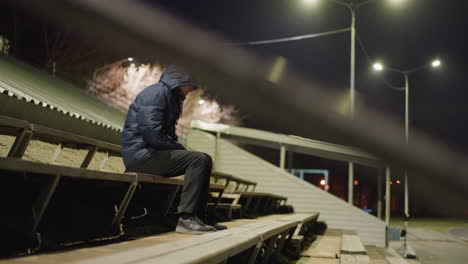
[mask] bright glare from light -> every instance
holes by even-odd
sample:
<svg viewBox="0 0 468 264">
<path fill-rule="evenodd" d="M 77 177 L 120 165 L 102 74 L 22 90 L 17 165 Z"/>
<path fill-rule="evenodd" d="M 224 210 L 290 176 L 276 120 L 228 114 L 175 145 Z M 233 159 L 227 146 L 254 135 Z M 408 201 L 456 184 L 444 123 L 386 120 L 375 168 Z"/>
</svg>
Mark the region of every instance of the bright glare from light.
<svg viewBox="0 0 468 264">
<path fill-rule="evenodd" d="M 374 63 L 373 65 L 373 69 L 376 71 L 381 71 L 383 70 L 383 66 L 382 64 L 377 62 L 378 63 Z"/>
<path fill-rule="evenodd" d="M 128 57 L 128 59 L 127 60 L 131 62 L 134 60 L 132 57 Z"/>
<path fill-rule="evenodd" d="M 320 186 L 321 184 L 322 186 L 326 184 L 326 182 L 323 178 L 320 182 Z"/>
<path fill-rule="evenodd" d="M 198 102 L 199 105 L 202 105 L 206 103 L 206 101 L 202 99 L 201 98 Z"/>
<path fill-rule="evenodd" d="M 399 184 L 402 182 L 399 180 L 397 180 L 396 183 Z"/>
<path fill-rule="evenodd" d="M 358 180 L 354 180 L 354 185 L 358 185 L 359 183 L 359 181 Z"/>
<path fill-rule="evenodd" d="M 440 67 L 441 65 L 441 61 L 437 59 L 435 60 L 431 63 L 432 67 L 437 68 L 435 67 Z"/>
<path fill-rule="evenodd" d="M 390 0 L 390 2 L 392 2 L 394 4 L 400 4 L 406 0 Z"/>
<path fill-rule="evenodd" d="M 304 3 L 308 5 L 315 5 L 320 1 L 318 0 L 303 0 Z"/>
</svg>

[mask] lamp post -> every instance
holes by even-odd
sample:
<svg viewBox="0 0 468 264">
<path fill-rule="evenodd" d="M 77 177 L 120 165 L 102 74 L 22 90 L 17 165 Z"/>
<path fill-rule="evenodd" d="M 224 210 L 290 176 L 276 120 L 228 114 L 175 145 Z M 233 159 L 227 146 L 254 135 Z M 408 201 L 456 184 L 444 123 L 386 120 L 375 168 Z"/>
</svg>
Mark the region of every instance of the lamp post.
<svg viewBox="0 0 468 264">
<path fill-rule="evenodd" d="M 351 2 L 351 3 L 340 0 L 325 0 L 346 7 L 350 11 L 351 19 L 351 31 L 350 60 L 350 115 L 351 119 L 354 119 L 355 111 L 355 53 L 356 51 L 355 47 L 356 37 L 356 13 L 359 8 L 377 0 L 363 0 L 359 2 Z M 353 192 L 354 172 L 354 166 L 353 162 L 348 162 L 348 203 L 353 204 Z M 304 3 L 316 5 L 321 0 L 303 0 Z M 395 4 L 399 4 L 405 0 L 386 0 Z"/>
<path fill-rule="evenodd" d="M 359 8 L 375 0 L 366 0 L 361 2 L 355 3 L 348 3 L 343 1 L 335 0 L 326 0 L 333 3 L 344 6 L 350 11 L 351 19 L 351 31 L 350 38 L 351 36 L 350 55 L 350 115 L 351 119 L 354 119 L 355 109 L 355 65 L 356 51 L 355 47 L 356 39 L 356 13 Z M 354 188 L 354 166 L 353 162 L 348 162 L 348 203 L 353 204 Z"/>
<path fill-rule="evenodd" d="M 408 146 L 409 136 L 409 79 L 410 75 L 422 70 L 430 67 L 437 68 L 441 66 L 441 62 L 439 59 L 435 59 L 429 64 L 425 64 L 418 67 L 413 68 L 409 70 L 402 70 L 390 67 L 386 67 L 382 64 L 377 62 L 373 64 L 373 69 L 379 72 L 384 71 L 395 72 L 404 75 L 404 87 L 396 87 L 387 82 L 384 83 L 392 88 L 398 90 L 405 90 L 405 142 Z M 404 186 L 404 210 L 405 218 L 404 216 L 405 224 L 405 231 L 408 227 L 409 213 L 409 207 L 408 174 L 405 169 L 404 176 L 405 181 Z M 405 236 L 405 257 L 411 256 L 415 256 L 414 253 L 409 253 L 408 249 L 406 245 L 406 233 Z"/>
</svg>

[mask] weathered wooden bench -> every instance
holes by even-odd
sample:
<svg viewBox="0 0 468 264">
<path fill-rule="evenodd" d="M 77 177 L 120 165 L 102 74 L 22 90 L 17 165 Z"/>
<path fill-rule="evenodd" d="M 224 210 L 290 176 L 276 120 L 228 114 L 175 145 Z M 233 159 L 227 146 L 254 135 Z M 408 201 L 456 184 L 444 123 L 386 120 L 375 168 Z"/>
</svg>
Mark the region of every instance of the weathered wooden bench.
<svg viewBox="0 0 468 264">
<path fill-rule="evenodd" d="M 293 233 L 299 223 L 298 221 L 264 221 L 256 223 L 250 224 L 225 230 L 152 246 L 141 247 L 123 252 L 81 261 L 75 264 L 113 263 L 118 264 L 141 263 L 201 263 L 206 264 L 213 263 L 222 263 L 228 260 L 228 259 L 234 263 L 268 263 L 271 256 L 276 253 L 281 251 L 286 245 L 288 239 Z"/>
<path fill-rule="evenodd" d="M 237 193 L 242 186 L 243 191 L 247 191 L 252 185 L 252 191 L 254 191 L 256 187 L 257 183 L 236 177 L 235 176 L 217 171 L 213 171 L 211 176 L 216 184 L 221 180 L 225 181 L 224 182 L 226 196 L 222 196 L 226 202 L 218 203 L 217 207 L 218 211 L 223 211 L 224 213 L 223 215 L 221 212 L 217 213 L 217 217 L 225 221 L 232 219 L 234 211 L 237 213 L 237 218 L 242 218 L 242 205 L 238 203 L 240 196 L 241 195 Z M 233 189 L 230 188 L 230 183 L 235 183 L 235 188 Z"/>
<path fill-rule="evenodd" d="M 307 214 L 301 213 L 291 214 L 278 219 L 278 221 L 299 221 L 300 223 L 298 227 L 292 237 L 291 236 L 290 247 L 292 252 L 297 255 L 305 248 L 309 246 L 311 242 L 315 239 L 314 236 L 314 228 L 319 216 L 319 213 L 311 213 Z"/>
<path fill-rule="evenodd" d="M 279 213 L 278 208 L 280 205 L 280 203 L 286 203 L 287 197 L 282 196 L 269 193 L 257 192 L 240 192 L 236 193 L 240 196 L 238 203 L 242 204 L 242 212 L 243 216 L 248 217 L 255 217 L 268 214 Z"/>
<path fill-rule="evenodd" d="M 16 138 L 7 156 L 7 157 L 22 158 L 31 140 L 38 140 L 54 144 L 58 144 L 57 148 L 54 154 L 51 158 L 51 162 L 54 162 L 58 157 L 63 149 L 63 148 L 84 149 L 89 150 L 80 167 L 84 169 L 88 167 L 97 151 L 105 152 L 106 157 L 100 164 L 99 169 L 103 169 L 110 156 L 122 157 L 121 156 L 120 146 L 86 137 L 54 129 L 39 125 L 29 123 L 29 122 L 0 115 L 0 133 L 13 136 L 16 136 Z"/>
<path fill-rule="evenodd" d="M 106 156 L 101 162 L 98 168 L 100 171 L 104 168 L 110 156 L 121 157 L 121 150 L 120 146 L 86 137 L 30 123 L 26 121 L 0 115 L 0 134 L 15 136 L 16 138 L 7 156 L 8 157 L 22 158 L 31 140 L 37 140 L 58 145 L 56 150 L 50 159 L 50 163 L 54 163 L 58 158 L 63 148 L 80 149 L 86 149 L 88 152 L 81 164 L 80 168 L 88 168 L 92 160 L 97 152 L 104 152 Z M 228 205 L 224 204 L 220 204 L 220 199 L 222 198 L 215 194 L 216 199 L 210 203 L 210 207 L 218 208 L 224 210 Z M 168 197 L 175 199 L 181 188 L 176 188 Z M 228 206 L 234 210 L 240 210 L 239 205 L 234 206 Z M 143 189 L 141 183 L 137 186 L 140 191 Z M 172 181 L 177 182 L 179 186 L 182 185 L 180 181 Z M 141 208 L 146 212 L 148 208 Z M 221 186 L 215 184 L 211 186 Z M 219 190 L 215 188 L 214 191 Z"/>
<path fill-rule="evenodd" d="M 225 186 L 226 190 L 232 191 L 229 188 L 229 184 L 232 182 L 236 184 L 236 185 L 233 191 L 249 191 L 249 188 L 252 187 L 252 192 L 255 191 L 257 184 L 256 182 L 251 181 L 237 177 L 233 176 L 234 175 L 224 173 L 217 171 L 213 171 L 211 175 L 215 179 L 215 183 L 216 183 L 221 179 L 225 181 Z"/>
<path fill-rule="evenodd" d="M 225 187 L 225 191 L 223 195 L 223 204 L 228 208 L 235 208 L 234 206 L 241 206 L 236 208 L 242 209 L 241 215 L 245 217 L 253 218 L 257 216 L 276 213 L 280 213 L 280 207 L 286 205 L 287 197 L 282 196 L 269 193 L 256 192 L 254 191 L 257 185 L 257 182 L 250 181 L 233 176 L 233 175 L 216 171 L 211 174 L 217 183 L 220 179 L 224 180 Z M 230 189 L 228 185 L 232 182 L 236 183 L 235 189 Z M 244 185 L 244 190 L 239 190 L 240 184 Z M 253 188 L 249 191 L 250 185 Z"/>
<path fill-rule="evenodd" d="M 146 192 L 149 196 L 148 203 L 159 206 L 150 208 L 158 211 L 157 216 L 165 216 L 174 202 L 175 195 L 179 192 L 183 183 L 181 179 L 164 178 L 160 176 L 135 173 L 115 173 L 47 164 L 28 161 L 15 158 L 0 158 L 0 175 L 3 185 L 9 187 L 0 193 L 2 210 L 8 214 L 0 220 L 2 229 L 8 227 L 10 235 L 2 236 L 6 243 L 10 243 L 9 239 L 18 240 L 18 245 L 22 245 L 25 239 L 29 239 L 29 243 L 40 243 L 41 239 L 40 234 L 45 234 L 48 240 L 67 242 L 77 241 L 103 237 L 114 237 L 123 234 L 121 222 L 130 204 L 139 202 L 133 199 L 138 185 L 157 186 L 166 186 L 165 193 L 157 193 L 168 199 L 156 201 L 150 193 Z M 209 189 L 213 192 L 218 192 L 219 198 L 224 190 L 224 185 L 211 184 Z"/>
</svg>

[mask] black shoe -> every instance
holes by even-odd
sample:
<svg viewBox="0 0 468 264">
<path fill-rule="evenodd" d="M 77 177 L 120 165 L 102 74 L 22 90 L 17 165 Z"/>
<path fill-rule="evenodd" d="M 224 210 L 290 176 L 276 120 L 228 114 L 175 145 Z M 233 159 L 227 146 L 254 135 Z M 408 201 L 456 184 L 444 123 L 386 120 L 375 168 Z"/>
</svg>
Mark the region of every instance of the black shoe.
<svg viewBox="0 0 468 264">
<path fill-rule="evenodd" d="M 213 226 L 216 230 L 216 231 L 223 230 L 227 229 L 227 226 L 221 225 L 216 223 L 214 219 L 215 218 L 211 218 L 212 221 L 211 222 L 207 219 L 210 219 L 207 214 L 204 215 L 200 217 L 197 217 L 197 218 L 200 222 L 202 224 L 208 225 L 208 224 L 205 223 L 208 222 L 209 226 Z"/>
<path fill-rule="evenodd" d="M 175 231 L 179 233 L 194 234 L 203 234 L 212 232 L 216 231 L 216 228 L 212 226 L 204 224 L 201 220 L 197 219 L 199 218 L 197 217 L 192 216 L 184 220 L 181 216 L 178 220 L 178 224 Z"/>
<path fill-rule="evenodd" d="M 218 224 L 215 224 L 213 225 L 217 231 L 223 230 L 227 229 L 227 226 Z"/>
</svg>

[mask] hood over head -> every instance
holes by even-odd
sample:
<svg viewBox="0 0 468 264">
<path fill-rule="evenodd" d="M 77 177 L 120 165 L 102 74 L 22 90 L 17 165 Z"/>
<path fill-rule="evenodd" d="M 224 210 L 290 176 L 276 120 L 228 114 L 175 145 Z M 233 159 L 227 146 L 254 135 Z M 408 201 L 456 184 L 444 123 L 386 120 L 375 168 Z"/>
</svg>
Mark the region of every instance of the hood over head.
<svg viewBox="0 0 468 264">
<path fill-rule="evenodd" d="M 178 65 L 172 64 L 171 63 L 165 70 L 161 76 L 160 81 L 164 83 L 166 85 L 172 90 L 180 86 L 185 85 L 189 85 L 194 87 L 194 89 L 197 89 L 198 87 L 196 83 L 193 79 L 190 73 L 189 73 L 182 67 Z"/>
</svg>

